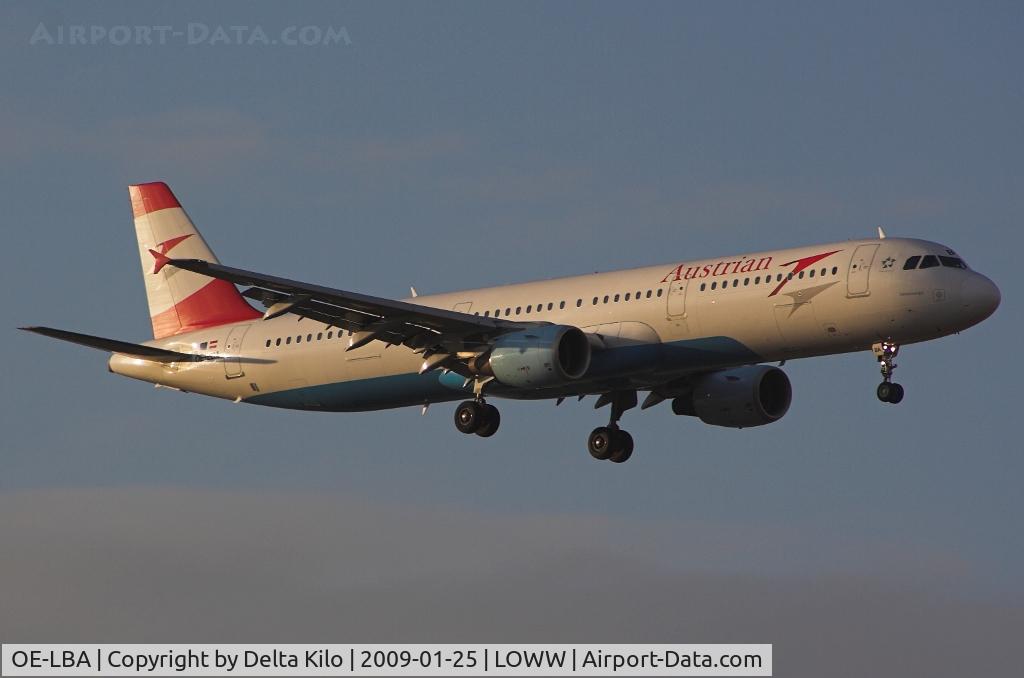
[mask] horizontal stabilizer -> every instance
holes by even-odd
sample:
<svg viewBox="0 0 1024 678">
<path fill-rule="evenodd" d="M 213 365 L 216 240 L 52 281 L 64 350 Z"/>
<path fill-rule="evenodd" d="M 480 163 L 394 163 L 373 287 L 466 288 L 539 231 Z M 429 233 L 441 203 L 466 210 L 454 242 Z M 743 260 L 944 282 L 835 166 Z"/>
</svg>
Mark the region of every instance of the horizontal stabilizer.
<svg viewBox="0 0 1024 678">
<path fill-rule="evenodd" d="M 218 357 L 184 353 L 148 346 L 46 327 L 23 327 L 19 329 L 101 350 L 118 353 L 156 362 L 174 362 L 214 360 Z"/>
</svg>

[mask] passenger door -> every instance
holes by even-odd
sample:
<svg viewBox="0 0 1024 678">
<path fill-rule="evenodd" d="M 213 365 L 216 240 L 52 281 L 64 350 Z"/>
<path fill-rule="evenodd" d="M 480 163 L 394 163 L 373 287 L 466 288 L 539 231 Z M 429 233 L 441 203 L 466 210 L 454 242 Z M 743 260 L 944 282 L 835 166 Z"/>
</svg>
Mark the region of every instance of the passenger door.
<svg viewBox="0 0 1024 678">
<path fill-rule="evenodd" d="M 224 362 L 225 378 L 231 379 L 244 376 L 244 372 L 241 365 L 240 354 L 244 336 L 251 325 L 247 324 L 233 327 L 230 331 L 224 346 Z"/>
<path fill-rule="evenodd" d="M 857 247 L 851 259 L 847 280 L 849 297 L 866 296 L 870 294 L 869 283 L 870 270 L 878 248 L 879 244 L 868 244 Z"/>
</svg>

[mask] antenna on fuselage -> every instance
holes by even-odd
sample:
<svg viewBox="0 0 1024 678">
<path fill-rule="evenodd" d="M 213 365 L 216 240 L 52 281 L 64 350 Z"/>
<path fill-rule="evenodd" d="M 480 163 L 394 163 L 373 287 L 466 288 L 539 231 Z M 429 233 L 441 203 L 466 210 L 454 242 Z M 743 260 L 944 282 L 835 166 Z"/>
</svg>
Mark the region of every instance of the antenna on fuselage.
<svg viewBox="0 0 1024 678">
<path fill-rule="evenodd" d="M 879 239 L 884 239 L 887 237 L 885 232 L 881 225 L 877 227 L 878 235 Z"/>
<path fill-rule="evenodd" d="M 410 286 L 410 292 L 412 297 L 414 298 L 418 296 L 418 292 L 414 286 Z"/>
</svg>

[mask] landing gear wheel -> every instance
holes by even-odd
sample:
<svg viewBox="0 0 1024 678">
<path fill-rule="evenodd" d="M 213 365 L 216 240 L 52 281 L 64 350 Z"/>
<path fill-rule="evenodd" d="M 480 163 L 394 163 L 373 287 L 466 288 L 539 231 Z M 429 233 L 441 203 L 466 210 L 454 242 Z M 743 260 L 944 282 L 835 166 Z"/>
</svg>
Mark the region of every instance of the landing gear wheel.
<svg viewBox="0 0 1024 678">
<path fill-rule="evenodd" d="M 880 401 L 892 404 L 898 404 L 904 399 L 904 388 L 899 383 L 883 382 L 877 387 L 877 396 Z"/>
<path fill-rule="evenodd" d="M 492 405 L 487 404 L 483 406 L 484 415 L 483 420 L 479 427 L 475 432 L 479 437 L 490 437 L 497 431 L 500 425 L 500 414 L 497 408 Z"/>
<path fill-rule="evenodd" d="M 454 418 L 456 428 L 461 432 L 467 434 L 471 434 L 476 432 L 480 429 L 486 418 L 485 405 L 476 401 L 469 400 L 461 403 L 455 411 Z"/>
<path fill-rule="evenodd" d="M 616 432 L 616 448 L 608 459 L 614 463 L 622 463 L 626 461 L 631 457 L 634 447 L 634 442 L 632 436 L 626 431 L 620 430 Z"/>
<path fill-rule="evenodd" d="M 609 459 L 615 450 L 616 436 L 616 431 L 608 427 L 598 427 L 592 431 L 588 439 L 588 450 L 593 458 L 600 460 L 605 460 Z"/>
</svg>

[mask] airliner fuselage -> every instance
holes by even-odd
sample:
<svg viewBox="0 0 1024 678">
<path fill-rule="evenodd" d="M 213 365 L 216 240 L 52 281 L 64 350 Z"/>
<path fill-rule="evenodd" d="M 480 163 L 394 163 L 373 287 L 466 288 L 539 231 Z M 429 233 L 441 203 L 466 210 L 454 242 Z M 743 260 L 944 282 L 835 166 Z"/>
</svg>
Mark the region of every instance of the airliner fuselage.
<svg viewBox="0 0 1024 678">
<path fill-rule="evenodd" d="M 949 247 L 923 240 L 888 238 L 854 241 L 478 289 L 406 299 L 421 305 L 467 313 L 580 327 L 599 350 L 586 376 L 563 386 L 525 390 L 491 386 L 490 394 L 530 399 L 603 392 L 615 384 L 645 391 L 687 373 L 756 363 L 865 350 L 884 340 L 905 345 L 956 333 L 984 319 L 999 301 L 998 292 L 989 279 L 969 269 Z M 109 363 L 114 372 L 187 391 L 276 407 L 338 411 L 360 411 L 456 400 L 473 394 L 463 375 L 438 371 L 418 374 L 424 359 L 411 349 L 376 341 L 348 352 L 350 333 L 311 319 L 288 316 L 225 325 L 149 343 L 183 352 L 222 355 L 226 360 L 177 364 L 158 364 L 115 354 Z M 797 263 L 831 253 L 794 273 Z M 910 257 L 918 257 L 918 268 L 904 269 Z M 919 269 L 926 256 L 939 263 Z"/>
</svg>

